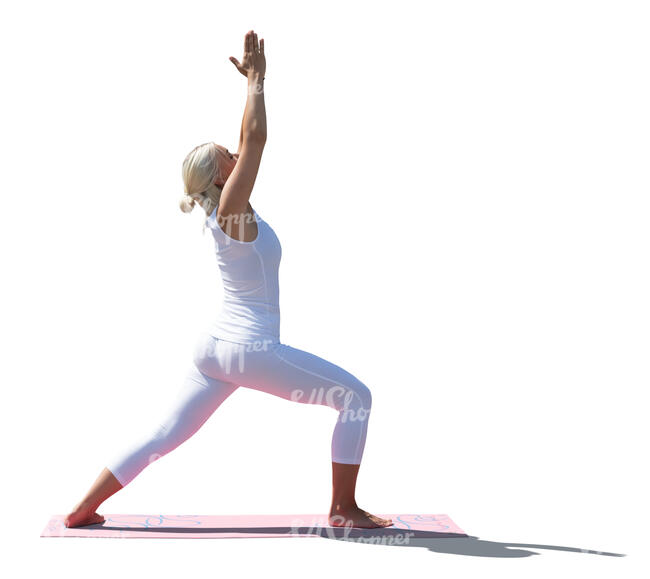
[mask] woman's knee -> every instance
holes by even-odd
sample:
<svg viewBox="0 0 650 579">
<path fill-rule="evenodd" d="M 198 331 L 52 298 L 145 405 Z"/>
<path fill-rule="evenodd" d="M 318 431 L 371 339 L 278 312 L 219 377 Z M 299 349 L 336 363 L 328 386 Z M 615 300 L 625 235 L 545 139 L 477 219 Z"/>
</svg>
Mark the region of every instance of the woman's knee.
<svg viewBox="0 0 650 579">
<path fill-rule="evenodd" d="M 372 395 L 370 389 L 362 382 L 356 380 L 339 386 L 335 386 L 329 389 L 329 393 L 327 404 L 339 411 L 346 409 L 356 412 L 362 411 L 369 412 L 372 405 Z"/>
<path fill-rule="evenodd" d="M 354 387 L 356 393 L 360 400 L 361 405 L 368 410 L 370 410 L 372 403 L 372 394 L 370 389 L 362 382 L 358 382 Z"/>
</svg>

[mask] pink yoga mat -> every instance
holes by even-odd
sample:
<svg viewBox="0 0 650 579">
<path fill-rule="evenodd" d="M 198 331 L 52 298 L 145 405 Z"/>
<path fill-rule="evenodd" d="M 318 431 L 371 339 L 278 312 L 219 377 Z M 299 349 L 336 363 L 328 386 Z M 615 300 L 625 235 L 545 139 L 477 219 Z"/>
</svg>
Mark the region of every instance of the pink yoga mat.
<svg viewBox="0 0 650 579">
<path fill-rule="evenodd" d="M 75 528 L 66 528 L 64 524 L 65 515 L 53 515 L 40 537 L 147 538 L 235 538 L 324 537 L 373 540 L 377 542 L 406 543 L 410 538 L 463 537 L 467 536 L 447 515 L 401 514 L 382 514 L 377 516 L 393 519 L 393 525 L 385 528 L 370 529 L 330 527 L 326 515 L 166 515 L 120 514 L 103 514 L 106 520 L 98 524 Z"/>
</svg>

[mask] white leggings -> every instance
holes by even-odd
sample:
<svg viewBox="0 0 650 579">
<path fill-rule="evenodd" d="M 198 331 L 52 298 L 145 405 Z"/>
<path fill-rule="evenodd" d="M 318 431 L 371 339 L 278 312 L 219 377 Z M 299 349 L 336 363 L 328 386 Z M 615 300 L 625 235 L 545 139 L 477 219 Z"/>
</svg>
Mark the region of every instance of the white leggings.
<svg viewBox="0 0 650 579">
<path fill-rule="evenodd" d="M 204 333 L 198 341 L 194 353 L 194 362 L 173 404 L 156 429 L 140 440 L 127 451 L 115 456 L 107 467 L 124 487 L 149 464 L 173 450 L 196 433 L 219 406 L 240 386 L 262 391 L 296 402 L 330 406 L 339 413 L 333 433 L 331 447 L 331 461 L 340 463 L 360 464 L 364 448 L 372 400 L 370 390 L 357 378 L 342 368 L 317 356 L 281 343 L 264 341 L 250 344 L 240 344 L 219 339 Z"/>
</svg>

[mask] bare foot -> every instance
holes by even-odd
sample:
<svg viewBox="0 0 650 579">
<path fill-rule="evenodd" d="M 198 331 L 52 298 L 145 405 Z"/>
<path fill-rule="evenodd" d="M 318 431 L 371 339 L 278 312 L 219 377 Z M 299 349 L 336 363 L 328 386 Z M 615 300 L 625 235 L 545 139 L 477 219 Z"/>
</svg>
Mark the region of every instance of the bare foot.
<svg viewBox="0 0 650 579">
<path fill-rule="evenodd" d="M 105 518 L 91 509 L 83 505 L 79 505 L 65 518 L 64 522 L 65 526 L 69 528 L 84 526 L 104 522 Z"/>
<path fill-rule="evenodd" d="M 340 508 L 336 510 L 332 510 L 329 515 L 328 521 L 331 526 L 336 527 L 378 528 L 392 526 L 392 519 L 384 519 L 371 514 L 355 506 L 347 509 Z"/>
</svg>

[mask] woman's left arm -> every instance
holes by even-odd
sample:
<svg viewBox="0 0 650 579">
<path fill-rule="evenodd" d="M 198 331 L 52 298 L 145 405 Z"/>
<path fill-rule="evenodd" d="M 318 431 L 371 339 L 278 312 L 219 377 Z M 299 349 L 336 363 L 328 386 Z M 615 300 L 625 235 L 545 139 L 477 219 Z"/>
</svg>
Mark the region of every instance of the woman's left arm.
<svg viewBox="0 0 650 579">
<path fill-rule="evenodd" d="M 241 126 L 240 133 L 239 143 L 237 151 L 237 155 L 239 155 L 242 147 L 243 139 L 243 132 L 244 120 L 246 116 L 246 110 L 248 105 L 248 101 L 247 99 L 244 114 L 242 120 Z"/>
<path fill-rule="evenodd" d="M 244 122 L 246 115 L 248 104 L 248 100 L 247 98 L 241 125 L 239 142 L 237 152 L 238 157 L 242 148 L 243 140 L 243 134 Z M 231 56 L 229 59 L 236 67 L 241 74 L 246 78 L 248 77 L 248 73 L 246 69 L 239 63 L 237 59 Z M 244 48 L 244 53 L 247 50 L 246 39 L 245 41 Z"/>
</svg>

